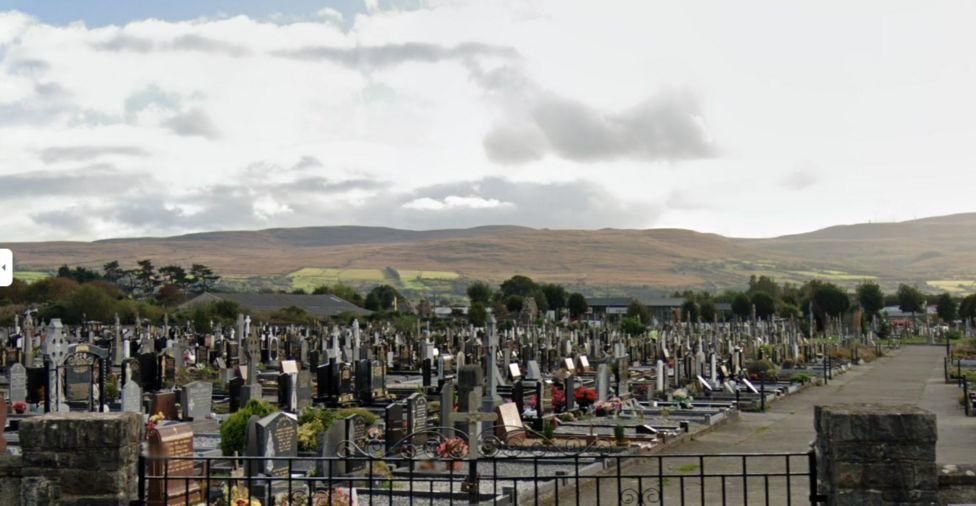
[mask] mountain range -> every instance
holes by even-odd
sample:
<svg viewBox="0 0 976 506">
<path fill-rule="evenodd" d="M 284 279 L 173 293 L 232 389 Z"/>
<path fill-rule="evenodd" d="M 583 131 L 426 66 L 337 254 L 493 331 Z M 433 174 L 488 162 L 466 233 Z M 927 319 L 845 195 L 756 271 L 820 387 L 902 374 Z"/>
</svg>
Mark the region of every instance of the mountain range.
<svg viewBox="0 0 976 506">
<path fill-rule="evenodd" d="M 750 275 L 769 274 L 781 281 L 802 282 L 815 277 L 850 286 L 869 278 L 889 287 L 905 281 L 934 290 L 971 291 L 976 279 L 976 212 L 893 223 L 870 223 L 835 226 L 807 233 L 760 239 L 735 238 L 680 229 L 646 229 L 554 230 L 507 226 L 418 231 L 376 227 L 340 226 L 195 233 L 170 237 L 123 238 L 84 242 L 59 241 L 6 244 L 14 253 L 17 271 L 50 272 L 61 265 L 97 267 L 115 259 L 128 266 L 141 259 L 151 258 L 156 265 L 201 263 L 210 267 L 240 289 L 310 287 L 318 283 L 340 282 L 363 285 L 387 280 L 409 290 L 456 291 L 473 278 L 497 282 L 519 272 L 546 282 L 558 282 L 592 292 L 627 293 L 691 288 L 717 290 L 745 285 Z"/>
</svg>

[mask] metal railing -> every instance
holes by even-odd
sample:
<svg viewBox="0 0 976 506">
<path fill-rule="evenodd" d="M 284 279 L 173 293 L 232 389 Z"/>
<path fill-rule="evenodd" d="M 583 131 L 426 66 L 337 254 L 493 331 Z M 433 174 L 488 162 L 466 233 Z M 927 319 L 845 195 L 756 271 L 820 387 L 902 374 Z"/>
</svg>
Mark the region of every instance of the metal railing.
<svg viewBox="0 0 976 506">
<path fill-rule="evenodd" d="M 359 504 L 509 504 L 554 505 L 653 504 L 702 505 L 723 504 L 818 504 L 823 498 L 818 495 L 816 461 L 813 451 L 798 453 L 726 454 L 624 454 L 518 455 L 472 459 L 430 459 L 360 456 L 338 457 L 139 457 L 139 504 L 235 504 L 234 499 L 288 505 L 324 505 Z M 191 476 L 172 476 L 169 468 L 174 467 Z"/>
</svg>

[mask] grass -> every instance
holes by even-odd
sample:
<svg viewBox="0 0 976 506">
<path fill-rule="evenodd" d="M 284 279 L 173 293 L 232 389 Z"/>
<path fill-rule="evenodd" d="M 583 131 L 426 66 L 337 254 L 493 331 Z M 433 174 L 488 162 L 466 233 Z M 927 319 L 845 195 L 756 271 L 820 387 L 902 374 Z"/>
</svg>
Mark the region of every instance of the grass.
<svg viewBox="0 0 976 506">
<path fill-rule="evenodd" d="M 405 281 L 413 279 L 424 280 L 455 280 L 460 278 L 460 274 L 452 271 L 433 271 L 411 270 L 399 270 L 401 279 Z"/>
<path fill-rule="evenodd" d="M 47 272 L 35 271 L 15 271 L 13 275 L 15 279 L 18 279 L 28 283 L 30 283 L 51 277 L 52 274 Z"/>
<path fill-rule="evenodd" d="M 938 290 L 957 294 L 970 293 L 976 288 L 976 280 L 968 279 L 970 280 L 932 280 L 925 282 L 930 286 Z"/>
<path fill-rule="evenodd" d="M 301 268 L 286 275 L 291 281 L 292 288 L 299 288 L 309 291 L 323 285 L 332 285 L 340 283 L 354 284 L 365 283 L 382 283 L 386 277 L 381 269 L 350 269 L 328 268 Z"/>
<path fill-rule="evenodd" d="M 692 464 L 688 464 L 682 465 L 676 468 L 676 472 L 682 474 L 690 474 L 696 472 L 699 468 L 698 464 Z"/>
</svg>

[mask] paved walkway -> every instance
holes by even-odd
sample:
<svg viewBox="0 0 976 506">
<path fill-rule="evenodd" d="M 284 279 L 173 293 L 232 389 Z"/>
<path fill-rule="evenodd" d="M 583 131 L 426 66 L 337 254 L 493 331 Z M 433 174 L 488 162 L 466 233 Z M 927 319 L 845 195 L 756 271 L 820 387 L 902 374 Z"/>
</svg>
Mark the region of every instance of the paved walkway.
<svg viewBox="0 0 976 506">
<path fill-rule="evenodd" d="M 668 455 L 691 454 L 805 452 L 815 437 L 813 413 L 815 405 L 852 403 L 913 404 L 936 413 L 938 422 L 937 463 L 976 463 L 976 417 L 965 417 L 958 401 L 961 391 L 957 386 L 944 384 L 943 361 L 944 347 L 906 346 L 891 356 L 854 368 L 830 381 L 829 385 L 812 387 L 771 404 L 765 413 L 740 413 L 739 418 L 667 451 Z M 702 473 L 699 458 L 670 458 L 664 461 L 664 473 L 688 477 L 657 480 L 658 464 L 653 457 L 625 470 L 620 489 L 644 490 L 645 502 L 661 488 L 665 504 L 682 503 L 682 498 L 690 504 L 741 504 L 744 494 L 754 503 L 780 504 L 804 504 L 809 492 L 809 481 L 804 477 L 749 478 L 745 488 L 741 477 L 742 465 L 739 459 L 707 459 L 705 473 L 728 473 L 728 478 L 708 478 L 704 488 L 695 474 Z M 590 503 L 611 504 L 620 501 L 616 479 L 602 480 L 600 493 L 596 493 L 595 487 L 583 487 L 581 503 Z M 785 473 L 784 457 L 764 459 L 749 459 L 748 472 Z M 808 467 L 804 457 L 793 457 L 790 463 L 790 473 L 804 473 Z"/>
</svg>

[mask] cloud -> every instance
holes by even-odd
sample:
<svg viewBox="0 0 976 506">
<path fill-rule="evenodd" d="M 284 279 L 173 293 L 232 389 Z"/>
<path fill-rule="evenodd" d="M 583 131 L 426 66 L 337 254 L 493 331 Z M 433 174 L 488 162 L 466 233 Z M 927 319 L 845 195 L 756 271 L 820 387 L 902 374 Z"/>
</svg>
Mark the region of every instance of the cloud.
<svg viewBox="0 0 976 506">
<path fill-rule="evenodd" d="M 646 202 L 627 202 L 615 197 L 600 184 L 584 180 L 551 183 L 517 182 L 503 178 L 489 177 L 472 181 L 456 182 L 423 187 L 403 195 L 389 197 L 390 205 L 359 209 L 354 212 L 366 221 L 391 222 L 406 228 L 430 228 L 463 227 L 504 224 L 517 224 L 530 227 L 575 228 L 615 227 L 620 228 L 647 227 L 655 222 L 660 212 L 657 206 Z"/>
<path fill-rule="evenodd" d="M 819 177 L 816 173 L 809 169 L 796 169 L 781 179 L 780 183 L 783 187 L 794 190 L 802 190 L 814 185 L 819 181 Z"/>
<path fill-rule="evenodd" d="M 716 149 L 708 135 L 697 97 L 686 91 L 669 91 L 656 94 L 625 110 L 613 112 L 600 111 L 577 100 L 565 98 L 549 92 L 541 91 L 519 100 L 528 104 L 504 117 L 484 138 L 483 145 L 490 160 L 504 164 L 518 164 L 537 160 L 550 153 L 564 159 L 580 162 L 609 161 L 623 159 L 651 162 L 707 158 L 715 155 Z M 497 88 L 501 83 L 482 79 L 483 84 Z M 521 94 L 525 84 L 520 82 L 517 86 Z"/>
<path fill-rule="evenodd" d="M 37 213 L 31 216 L 31 220 L 38 225 L 53 228 L 62 232 L 81 233 L 88 233 L 92 227 L 92 223 L 85 215 L 84 211 L 76 208 L 62 210 L 54 210 Z"/>
<path fill-rule="evenodd" d="M 668 196 L 665 205 L 668 209 L 677 210 L 683 210 L 690 211 L 706 209 L 710 207 L 707 203 L 695 197 L 685 190 L 673 190 Z"/>
<path fill-rule="evenodd" d="M 431 63 L 448 60 L 468 60 L 473 58 L 494 57 L 510 59 L 518 57 L 518 53 L 514 48 L 473 42 L 467 42 L 452 46 L 446 46 L 434 44 L 411 42 L 407 43 L 370 46 L 340 47 L 332 46 L 308 46 L 295 49 L 273 51 L 272 54 L 280 57 L 308 61 L 327 61 L 357 69 L 374 69 L 390 67 L 410 62 Z"/>
<path fill-rule="evenodd" d="M 208 115 L 202 109 L 195 108 L 178 114 L 163 122 L 163 126 L 167 128 L 174 133 L 181 136 L 198 136 L 210 140 L 215 140 L 220 136 L 217 128 Z"/>
<path fill-rule="evenodd" d="M 46 148 L 40 151 L 40 158 L 47 164 L 55 163 L 65 161 L 85 161 L 100 157 L 104 155 L 117 155 L 143 157 L 150 155 L 145 149 L 134 146 L 61 146 Z"/>
<path fill-rule="evenodd" d="M 178 36 L 166 41 L 156 41 L 149 38 L 136 36 L 124 33 L 119 33 L 105 40 L 93 43 L 93 47 L 101 51 L 147 53 L 159 51 L 192 51 L 223 55 L 236 58 L 252 55 L 251 51 L 246 47 L 197 34 L 186 34 Z"/>
<path fill-rule="evenodd" d="M 97 194 L 105 196 L 114 196 L 113 192 L 123 192 L 150 180 L 145 174 L 119 171 L 115 166 L 108 164 L 95 164 L 66 171 L 33 171 L 2 176 L 2 184 L 0 184 L 0 196 L 4 199 L 22 199 L 38 197 Z"/>
</svg>

